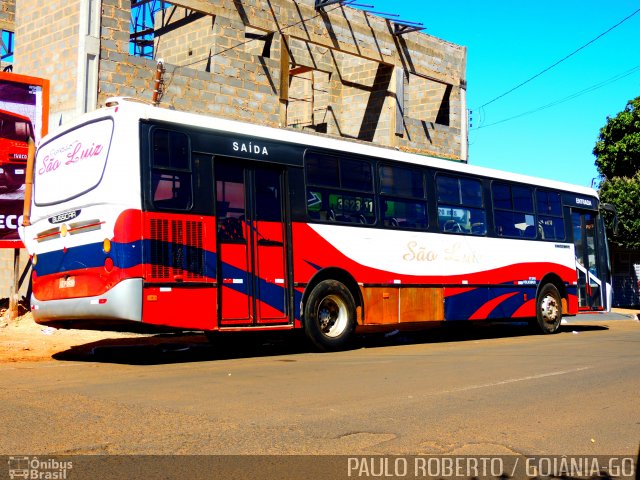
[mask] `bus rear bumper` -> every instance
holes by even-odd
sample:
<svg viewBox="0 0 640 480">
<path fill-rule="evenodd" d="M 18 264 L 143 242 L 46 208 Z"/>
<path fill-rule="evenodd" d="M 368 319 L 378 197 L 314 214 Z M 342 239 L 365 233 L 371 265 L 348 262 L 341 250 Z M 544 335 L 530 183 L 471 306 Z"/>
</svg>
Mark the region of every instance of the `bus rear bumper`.
<svg viewBox="0 0 640 480">
<path fill-rule="evenodd" d="M 138 278 L 123 280 L 108 291 L 99 296 L 75 298 L 55 300 L 39 301 L 35 295 L 31 296 L 32 311 L 34 319 L 37 323 L 51 325 L 58 325 L 68 328 L 95 328 L 101 325 L 117 324 L 134 322 L 141 323 L 142 319 L 142 290 L 143 280 Z"/>
</svg>

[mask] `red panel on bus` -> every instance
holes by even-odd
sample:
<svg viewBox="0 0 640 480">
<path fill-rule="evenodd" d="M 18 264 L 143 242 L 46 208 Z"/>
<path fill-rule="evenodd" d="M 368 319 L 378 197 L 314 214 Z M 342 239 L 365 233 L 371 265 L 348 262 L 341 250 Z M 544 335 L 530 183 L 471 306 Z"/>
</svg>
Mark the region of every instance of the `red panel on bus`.
<svg viewBox="0 0 640 480">
<path fill-rule="evenodd" d="M 216 314 L 217 310 L 217 288 L 201 288 L 179 287 L 145 287 L 143 293 L 143 323 L 162 325 L 178 328 L 191 329 L 213 330 L 217 328 Z"/>
<path fill-rule="evenodd" d="M 36 298 L 41 301 L 96 296 L 103 295 L 122 280 L 138 276 L 139 268 L 135 267 L 124 269 L 115 268 L 110 272 L 104 267 L 98 267 L 66 271 L 61 273 L 39 276 L 34 272 L 32 275 L 33 289 Z"/>
</svg>

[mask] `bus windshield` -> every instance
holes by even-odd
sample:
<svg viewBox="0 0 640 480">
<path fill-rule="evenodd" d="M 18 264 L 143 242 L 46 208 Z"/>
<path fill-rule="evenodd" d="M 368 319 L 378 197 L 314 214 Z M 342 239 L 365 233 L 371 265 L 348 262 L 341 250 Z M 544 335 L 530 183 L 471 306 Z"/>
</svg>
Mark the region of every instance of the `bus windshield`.
<svg viewBox="0 0 640 480">
<path fill-rule="evenodd" d="M 95 188 L 101 180 L 107 161 L 113 130 L 113 119 L 105 118 L 78 127 L 52 139 L 40 146 L 37 152 L 34 171 L 34 199 L 36 205 L 49 205 L 61 203 L 81 195 Z"/>
<path fill-rule="evenodd" d="M 0 110 L 0 138 L 9 140 L 25 142 L 29 137 L 33 137 L 33 129 L 30 121 L 28 118 L 16 115 L 6 111 Z"/>
</svg>

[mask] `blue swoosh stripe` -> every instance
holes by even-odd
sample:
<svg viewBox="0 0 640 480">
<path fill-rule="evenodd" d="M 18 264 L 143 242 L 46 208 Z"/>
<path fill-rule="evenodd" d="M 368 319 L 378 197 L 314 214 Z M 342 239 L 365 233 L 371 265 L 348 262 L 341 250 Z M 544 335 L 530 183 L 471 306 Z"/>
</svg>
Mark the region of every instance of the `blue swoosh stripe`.
<svg viewBox="0 0 640 480">
<path fill-rule="evenodd" d="M 39 277 L 41 276 L 88 268 L 103 267 L 107 257 L 113 258 L 114 266 L 122 269 L 134 267 L 142 264 L 142 252 L 151 252 L 151 242 L 159 242 L 156 240 L 140 240 L 129 243 L 111 243 L 111 253 L 107 254 L 103 251 L 102 242 L 68 248 L 66 252 L 59 250 L 45 253 L 38 255 L 38 261 L 34 269 Z M 288 303 L 285 294 L 285 287 L 268 282 L 260 277 L 256 277 L 259 290 L 263 295 L 259 300 L 286 315 Z M 222 264 L 222 278 L 244 278 L 243 283 L 236 283 L 222 284 L 226 287 L 231 288 L 245 295 L 249 295 L 248 289 L 253 283 L 249 281 L 249 276 L 247 272 L 227 264 Z M 204 276 L 216 280 L 216 272 L 217 254 L 204 249 Z M 303 295 L 293 289 L 296 318 L 299 318 L 299 305 Z M 169 253 L 166 257 L 171 258 L 172 248 L 171 241 L 162 247 L 167 248 Z"/>
</svg>

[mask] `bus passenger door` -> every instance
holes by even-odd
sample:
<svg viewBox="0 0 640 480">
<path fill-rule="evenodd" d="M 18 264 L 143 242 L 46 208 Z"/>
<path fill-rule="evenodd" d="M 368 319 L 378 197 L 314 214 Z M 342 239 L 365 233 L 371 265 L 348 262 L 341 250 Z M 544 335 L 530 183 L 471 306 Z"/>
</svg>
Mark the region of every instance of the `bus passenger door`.
<svg viewBox="0 0 640 480">
<path fill-rule="evenodd" d="M 283 200 L 284 176 L 281 169 L 241 163 L 237 160 L 230 161 L 217 158 L 215 167 L 219 302 L 219 321 L 221 326 L 251 326 L 269 324 L 283 324 L 289 322 L 288 306 L 289 284 L 287 272 L 285 204 Z"/>
<path fill-rule="evenodd" d="M 596 214 L 593 212 L 572 210 L 573 235 L 575 248 L 578 289 L 578 305 L 580 310 L 602 310 L 604 305 L 604 297 L 606 286 L 604 282 L 606 265 L 603 265 L 603 259 L 599 258 L 598 252 L 601 250 L 598 244 L 596 218 Z"/>
</svg>

